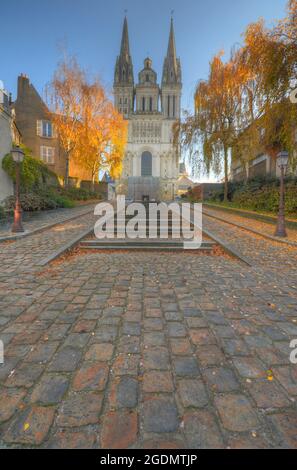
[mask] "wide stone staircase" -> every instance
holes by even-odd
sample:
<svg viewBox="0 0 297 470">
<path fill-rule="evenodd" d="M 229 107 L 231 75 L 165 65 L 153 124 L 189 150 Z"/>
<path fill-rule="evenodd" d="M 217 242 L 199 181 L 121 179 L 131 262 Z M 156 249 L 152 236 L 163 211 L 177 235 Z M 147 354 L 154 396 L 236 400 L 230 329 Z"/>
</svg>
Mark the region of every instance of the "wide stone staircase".
<svg viewBox="0 0 297 470">
<path fill-rule="evenodd" d="M 131 228 L 132 220 L 136 214 L 132 215 L 119 215 L 115 214 L 112 228 L 109 224 L 105 225 L 104 229 L 107 235 L 106 238 L 96 238 L 95 234 L 80 242 L 80 248 L 86 249 L 111 250 L 141 250 L 146 251 L 150 250 L 173 251 L 184 250 L 186 245 L 190 249 L 186 242 L 191 241 L 184 237 L 182 226 L 183 221 L 181 216 L 172 215 L 170 210 L 168 214 L 168 221 L 163 219 L 159 211 L 155 217 L 150 216 L 148 206 L 146 204 L 146 215 L 144 219 L 138 219 L 139 225 L 133 230 L 139 230 L 140 225 L 142 228 L 142 232 L 147 238 L 140 238 L 135 235 L 128 236 L 127 231 Z M 204 239 L 199 247 L 194 249 L 210 251 L 214 248 L 215 243 L 209 239 Z M 194 226 L 192 222 L 189 227 L 194 231 Z"/>
</svg>

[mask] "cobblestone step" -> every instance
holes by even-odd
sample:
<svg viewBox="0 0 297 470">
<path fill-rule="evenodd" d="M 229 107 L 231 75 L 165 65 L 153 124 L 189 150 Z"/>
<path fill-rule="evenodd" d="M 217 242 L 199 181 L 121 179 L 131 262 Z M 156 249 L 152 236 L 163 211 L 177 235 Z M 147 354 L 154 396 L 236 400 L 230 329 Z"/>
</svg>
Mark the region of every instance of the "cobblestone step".
<svg viewBox="0 0 297 470">
<path fill-rule="evenodd" d="M 80 242 L 80 247 L 84 249 L 96 249 L 100 250 L 105 249 L 128 249 L 135 250 L 139 249 L 144 250 L 184 250 L 184 243 L 183 239 L 179 240 L 145 239 L 141 240 L 123 239 L 105 239 L 103 240 L 85 240 Z M 215 245 L 215 242 L 204 241 L 198 249 L 208 251 L 212 250 Z"/>
</svg>

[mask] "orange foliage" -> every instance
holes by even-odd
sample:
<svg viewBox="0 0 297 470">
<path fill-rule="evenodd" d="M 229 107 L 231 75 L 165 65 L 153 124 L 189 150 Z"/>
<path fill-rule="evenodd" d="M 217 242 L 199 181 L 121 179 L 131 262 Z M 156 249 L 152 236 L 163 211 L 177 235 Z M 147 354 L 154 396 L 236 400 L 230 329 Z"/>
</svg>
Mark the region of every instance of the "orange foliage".
<svg viewBox="0 0 297 470">
<path fill-rule="evenodd" d="M 56 131 L 59 137 L 61 146 L 66 155 L 66 167 L 65 184 L 68 185 L 70 159 L 75 168 L 80 168 L 83 175 L 89 174 L 93 182 L 98 180 L 99 168 L 107 168 L 113 176 L 120 174 L 127 137 L 127 125 L 122 116 L 117 112 L 108 98 L 102 84 L 97 80 L 91 83 L 88 82 L 85 72 L 81 70 L 75 59 L 72 58 L 60 63 L 52 81 L 49 87 L 50 103 L 55 113 L 53 118 Z"/>
</svg>

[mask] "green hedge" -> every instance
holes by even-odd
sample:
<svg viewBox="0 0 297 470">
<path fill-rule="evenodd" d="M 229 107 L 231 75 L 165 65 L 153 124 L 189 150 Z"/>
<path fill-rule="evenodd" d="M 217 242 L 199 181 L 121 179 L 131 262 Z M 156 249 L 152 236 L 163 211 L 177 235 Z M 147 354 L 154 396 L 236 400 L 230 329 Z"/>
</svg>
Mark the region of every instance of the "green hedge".
<svg viewBox="0 0 297 470">
<path fill-rule="evenodd" d="M 276 178 L 270 178 L 258 177 L 247 181 L 246 183 L 229 183 L 229 192 L 228 196 L 230 202 L 234 207 L 261 212 L 268 212 L 277 213 L 279 205 L 279 191 L 280 181 Z M 285 201 L 287 214 L 297 215 L 297 178 L 287 178 L 285 184 L 286 190 Z M 223 192 L 216 192 L 211 196 L 210 201 L 217 202 L 222 202 L 224 197 Z"/>
<path fill-rule="evenodd" d="M 98 199 L 98 195 L 96 192 L 85 190 L 87 189 L 73 187 L 69 188 L 64 188 L 60 187 L 59 189 L 58 187 L 58 192 L 62 195 L 70 199 L 78 201 L 86 201 L 90 199 Z"/>
</svg>

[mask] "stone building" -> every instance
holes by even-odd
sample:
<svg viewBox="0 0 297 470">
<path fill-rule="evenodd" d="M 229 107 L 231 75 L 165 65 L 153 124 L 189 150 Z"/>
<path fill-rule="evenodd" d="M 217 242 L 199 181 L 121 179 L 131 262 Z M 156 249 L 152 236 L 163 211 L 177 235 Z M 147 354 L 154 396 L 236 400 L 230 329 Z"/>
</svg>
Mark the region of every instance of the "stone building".
<svg viewBox="0 0 297 470">
<path fill-rule="evenodd" d="M 280 170 L 277 164 L 277 156 L 280 150 L 279 146 L 272 143 L 269 147 L 265 146 L 263 142 L 263 138 L 265 135 L 265 129 L 259 125 L 260 119 L 255 124 L 257 127 L 257 142 L 253 151 L 247 150 L 241 159 L 236 158 L 234 154 L 232 155 L 231 166 L 231 181 L 240 182 L 257 177 L 280 177 Z M 295 155 L 292 156 L 296 161 L 297 155 L 297 127 L 291 131 L 294 132 L 296 146 Z M 289 166 L 286 173 L 296 176 L 297 173 L 295 168 Z M 239 139 L 244 139 L 243 142 L 247 139 L 246 133 L 244 130 Z"/>
<path fill-rule="evenodd" d="M 18 145 L 20 144 L 21 135 L 15 123 L 14 119 L 14 115 L 10 108 L 10 98 L 8 94 L 5 90 L 1 81 L 0 84 L 0 203 L 7 197 L 13 194 L 13 182 L 2 168 L 2 161 L 5 155 L 11 151 L 13 144 Z"/>
<path fill-rule="evenodd" d="M 271 155 L 264 151 L 259 151 L 259 153 L 249 160 L 244 162 L 234 159 L 231 164 L 231 180 L 237 182 L 241 182 L 253 178 L 258 177 L 273 176 L 280 177 L 280 170 L 277 165 L 276 160 L 276 155 Z"/>
<path fill-rule="evenodd" d="M 130 53 L 127 19 L 125 17 L 123 29 L 120 54 L 117 58 L 114 77 L 114 102 L 116 107 L 128 121 L 128 139 L 123 164 L 123 171 L 121 177 L 117 182 L 117 194 L 127 194 L 132 200 L 173 200 L 177 192 L 177 182 L 179 175 L 179 166 L 180 154 L 173 142 L 173 125 L 180 118 L 181 104 L 181 89 L 182 89 L 180 60 L 177 58 L 173 23 L 171 19 L 170 33 L 167 54 L 164 61 L 161 86 L 158 85 L 156 72 L 152 69 L 152 61 L 149 57 L 144 60 L 144 68 L 138 73 L 138 83 L 134 84 L 134 77 L 132 59 Z"/>
<path fill-rule="evenodd" d="M 60 177 L 64 179 L 66 168 L 66 157 L 64 152 L 59 143 L 59 139 L 53 123 L 53 115 L 48 108 L 33 85 L 31 84 L 29 78 L 23 74 L 18 77 L 17 98 L 12 106 L 15 113 L 17 125 L 21 132 L 23 144 L 31 150 L 32 156 L 40 158 L 46 165 Z M 89 172 L 81 168 L 81 166 L 70 160 L 70 166 L 69 170 L 70 182 L 74 185 L 79 185 L 81 181 L 91 181 L 92 179 Z"/>
<path fill-rule="evenodd" d="M 189 190 L 193 189 L 197 184 L 192 181 L 189 177 L 188 173 L 186 169 L 185 163 L 181 162 L 179 166 L 179 171 L 180 175 L 177 182 L 176 188 L 176 192 L 178 196 L 181 196 L 187 194 Z"/>
<path fill-rule="evenodd" d="M 17 98 L 13 104 L 13 108 L 15 112 L 17 126 L 20 130 L 22 135 L 23 144 L 31 150 L 33 156 L 38 157 L 53 171 L 58 175 L 63 177 L 65 173 L 65 157 L 60 147 L 58 139 L 52 121 L 52 116 L 48 108 L 27 76 L 23 74 L 18 77 Z"/>
</svg>

